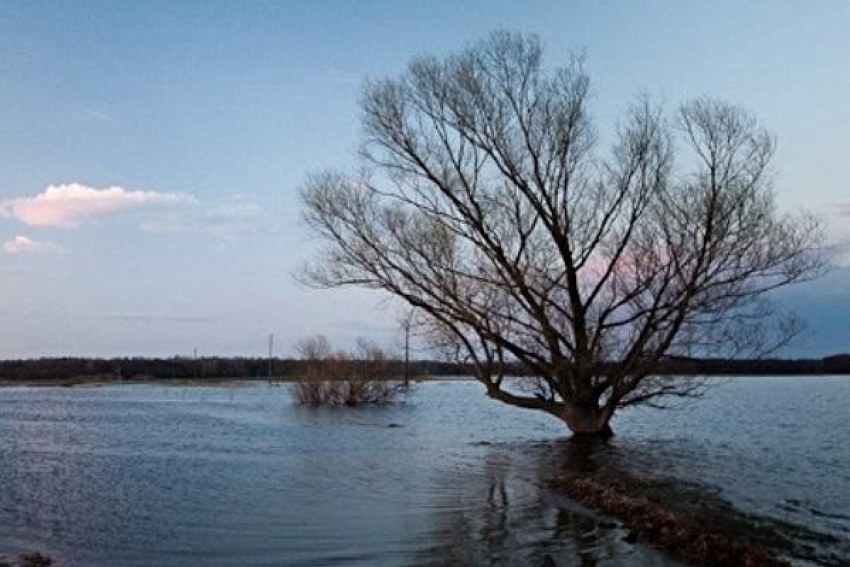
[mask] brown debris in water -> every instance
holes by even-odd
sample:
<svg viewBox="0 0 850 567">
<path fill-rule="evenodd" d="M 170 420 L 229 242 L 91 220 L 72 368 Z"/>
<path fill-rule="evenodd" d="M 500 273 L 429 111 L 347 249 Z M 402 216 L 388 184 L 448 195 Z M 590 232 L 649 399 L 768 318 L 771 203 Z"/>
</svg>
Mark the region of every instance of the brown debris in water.
<svg viewBox="0 0 850 567">
<path fill-rule="evenodd" d="M 631 531 L 629 541 L 644 539 L 661 547 L 678 557 L 695 565 L 718 567 L 790 567 L 790 564 L 763 548 L 734 533 L 711 527 L 693 517 L 676 513 L 644 497 L 631 496 L 612 486 L 589 477 L 565 476 L 555 480 L 555 485 L 583 504 L 620 519 Z"/>
</svg>

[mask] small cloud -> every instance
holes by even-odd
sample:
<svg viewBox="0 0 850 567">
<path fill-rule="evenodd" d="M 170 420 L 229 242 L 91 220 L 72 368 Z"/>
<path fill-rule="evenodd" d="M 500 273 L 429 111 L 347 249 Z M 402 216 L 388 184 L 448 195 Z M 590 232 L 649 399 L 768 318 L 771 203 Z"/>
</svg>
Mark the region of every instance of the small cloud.
<svg viewBox="0 0 850 567">
<path fill-rule="evenodd" d="M 95 121 L 102 122 L 109 121 L 111 117 L 108 113 L 102 110 L 96 109 L 88 109 L 85 113 L 88 118 Z"/>
<path fill-rule="evenodd" d="M 80 107 L 72 111 L 72 117 L 81 123 L 88 124 L 108 123 L 108 122 L 112 121 L 112 116 L 109 112 L 102 108 L 94 107 Z"/>
<path fill-rule="evenodd" d="M 18 254 L 45 253 L 58 252 L 62 251 L 61 247 L 51 242 L 35 240 L 25 236 L 19 235 L 3 243 L 2 247 L 5 252 L 11 254 Z"/>
<path fill-rule="evenodd" d="M 5 264 L 0 267 L 0 273 L 11 275 L 26 275 L 34 273 L 35 271 L 32 266 L 26 265 L 13 265 Z"/>
<path fill-rule="evenodd" d="M 116 186 L 99 189 L 76 183 L 48 186 L 43 192 L 31 197 L 6 201 L 0 208 L 2 216 L 13 217 L 31 226 L 74 228 L 90 219 L 134 210 L 167 206 L 172 206 L 195 202 L 193 198 L 183 194 L 136 190 L 129 190 Z"/>
<path fill-rule="evenodd" d="M 850 216 L 850 203 L 841 203 L 837 205 L 838 209 L 838 214 L 844 216 Z"/>
<path fill-rule="evenodd" d="M 258 204 L 244 202 L 237 202 L 226 205 L 222 204 L 204 206 L 198 206 L 179 211 L 171 211 L 153 217 L 142 223 L 142 229 L 153 233 L 196 233 L 209 234 L 224 239 L 229 239 L 241 234 L 257 231 L 264 221 L 264 212 Z"/>
<path fill-rule="evenodd" d="M 262 212 L 261 208 L 257 205 L 252 203 L 240 203 L 234 205 L 213 207 L 207 208 L 201 216 L 199 221 L 204 225 L 216 229 L 230 229 L 236 227 L 251 228 L 260 216 Z"/>
<path fill-rule="evenodd" d="M 214 317 L 193 315 L 174 313 L 152 312 L 138 313 L 126 312 L 107 314 L 104 318 L 114 320 L 134 322 L 163 322 L 186 323 L 212 323 L 217 321 L 218 319 Z"/>
</svg>

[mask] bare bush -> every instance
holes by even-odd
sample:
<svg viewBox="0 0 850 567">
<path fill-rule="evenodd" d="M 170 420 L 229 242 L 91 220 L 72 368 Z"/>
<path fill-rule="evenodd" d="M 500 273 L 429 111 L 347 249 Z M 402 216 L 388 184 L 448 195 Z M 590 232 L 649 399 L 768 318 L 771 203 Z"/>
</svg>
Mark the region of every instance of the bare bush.
<svg viewBox="0 0 850 567">
<path fill-rule="evenodd" d="M 388 403 L 395 400 L 406 386 L 397 379 L 403 368 L 397 359 L 390 357 L 381 347 L 360 338 L 354 351 L 334 350 L 327 338 L 322 335 L 317 335 L 300 342 L 297 349 L 304 362 L 291 389 L 292 397 L 298 404 L 312 406 L 353 406 Z"/>
</svg>

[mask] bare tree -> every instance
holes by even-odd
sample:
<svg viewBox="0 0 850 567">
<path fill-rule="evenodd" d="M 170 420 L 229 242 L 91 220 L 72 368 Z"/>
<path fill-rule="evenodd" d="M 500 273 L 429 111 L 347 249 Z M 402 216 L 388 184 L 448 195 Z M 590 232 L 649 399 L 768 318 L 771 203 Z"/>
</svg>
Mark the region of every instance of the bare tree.
<svg viewBox="0 0 850 567">
<path fill-rule="evenodd" d="M 354 351 L 335 351 L 325 336 L 317 335 L 300 342 L 297 349 L 303 360 L 299 373 L 291 388 L 293 398 L 298 404 L 316 406 L 353 406 L 388 403 L 394 400 L 404 389 L 404 384 L 398 380 L 402 369 L 398 360 L 391 358 L 381 347 L 360 338 Z"/>
<path fill-rule="evenodd" d="M 368 82 L 362 99 L 363 171 L 355 175 L 327 171 L 311 176 L 302 191 L 304 218 L 325 245 L 322 257 L 306 269 L 305 279 L 316 286 L 364 286 L 386 291 L 413 307 L 438 343 L 471 364 L 492 398 L 520 407 L 541 410 L 562 419 L 574 434 L 611 435 L 609 422 L 616 408 L 694 393 L 694 382 L 655 376 L 653 370 L 665 356 L 754 355 L 782 345 L 799 327 L 765 301 L 766 292 L 816 275 L 825 264 L 818 247 L 822 229 L 813 217 L 783 215 L 775 209 L 768 166 L 775 146 L 773 140 L 744 109 L 706 97 L 685 103 L 671 119 L 645 99 L 633 104 L 618 127 L 611 154 L 601 158 L 588 107 L 589 81 L 580 58 L 572 58 L 564 68 L 545 70 L 538 38 L 497 31 L 483 42 L 444 59 L 429 57 L 414 60 L 400 78 Z M 520 361 L 534 376 L 518 384 L 504 380 L 503 363 Z"/>
</svg>

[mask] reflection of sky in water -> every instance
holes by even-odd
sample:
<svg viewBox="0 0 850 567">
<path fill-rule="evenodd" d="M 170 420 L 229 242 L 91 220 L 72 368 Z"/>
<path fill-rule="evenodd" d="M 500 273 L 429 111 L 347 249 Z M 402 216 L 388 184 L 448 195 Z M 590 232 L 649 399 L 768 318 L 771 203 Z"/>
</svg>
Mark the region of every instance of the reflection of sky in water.
<svg viewBox="0 0 850 567">
<path fill-rule="evenodd" d="M 240 388 L 186 388 L 139 385 L 95 388 L 0 389 L 0 555 L 34 547 L 62 558 L 65 565 L 184 565 L 188 560 L 203 565 L 336 564 L 384 565 L 474 563 L 493 557 L 501 564 L 538 562 L 547 554 L 567 564 L 652 564 L 659 556 L 623 544 L 617 531 L 595 534 L 593 520 L 565 509 L 558 497 L 539 488 L 539 479 L 551 475 L 558 460 L 566 458 L 563 444 L 527 443 L 562 438 L 566 431 L 552 418 L 491 402 L 475 383 L 434 383 L 417 386 L 406 405 L 359 410 L 319 411 L 290 406 L 285 389 L 263 385 Z M 631 459 L 724 486 L 731 496 L 756 509 L 848 533 L 848 523 L 826 516 L 811 519 L 807 506 L 827 513 L 846 505 L 849 469 L 847 450 L 839 451 L 837 430 L 817 430 L 839 420 L 850 382 L 807 378 L 802 391 L 794 380 L 780 379 L 767 391 L 752 379 L 717 388 L 705 402 L 681 413 L 630 412 L 618 419 L 616 446 Z M 808 415 L 806 423 L 787 421 L 797 415 Z M 746 480 L 758 470 L 758 481 Z"/>
</svg>

